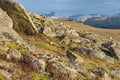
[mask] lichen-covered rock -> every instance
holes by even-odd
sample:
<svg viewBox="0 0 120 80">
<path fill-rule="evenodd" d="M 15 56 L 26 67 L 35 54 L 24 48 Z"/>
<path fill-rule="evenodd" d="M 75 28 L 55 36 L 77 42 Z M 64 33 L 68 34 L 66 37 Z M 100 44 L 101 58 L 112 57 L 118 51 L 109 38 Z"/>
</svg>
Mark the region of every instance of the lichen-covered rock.
<svg viewBox="0 0 120 80">
<path fill-rule="evenodd" d="M 7 35 L 8 37 L 8 35 L 12 37 L 17 40 L 21 40 L 19 41 L 24 42 L 22 38 L 17 34 L 19 33 L 17 33 L 12 29 L 13 25 L 13 23 L 10 17 L 1 9 L 0 10 L 0 33 L 4 35 Z"/>
<path fill-rule="evenodd" d="M 2 9 L 0 9 L 0 26 L 5 26 L 11 28 L 13 28 L 13 22 L 9 16 L 8 16 L 6 12 L 2 11 Z M 6 22 L 8 23 L 5 23 Z"/>
<path fill-rule="evenodd" d="M 20 60 L 22 57 L 20 52 L 16 50 L 9 50 L 8 53 L 8 58 L 14 58 Z"/>
<path fill-rule="evenodd" d="M 104 52 L 100 51 L 99 51 L 94 54 L 92 55 L 95 56 L 97 58 L 104 59 L 106 55 L 105 54 Z"/>
<path fill-rule="evenodd" d="M 1 0 L 0 7 L 1 8 L 5 11 L 6 11 L 9 16 L 10 16 L 13 21 L 14 25 L 13 23 L 14 26 L 12 27 L 18 32 L 24 33 L 27 34 L 33 34 L 38 33 L 37 29 L 33 23 L 28 13 L 22 5 L 18 3 L 13 2 L 15 1 L 7 0 Z"/>
<path fill-rule="evenodd" d="M 51 37 L 55 37 L 56 35 L 56 33 L 52 31 L 53 30 L 49 27 L 44 27 L 44 29 L 43 33 L 47 36 Z"/>
<path fill-rule="evenodd" d="M 24 62 L 29 64 L 29 66 L 33 68 L 39 75 L 42 75 L 44 73 L 45 69 L 45 67 L 46 65 L 44 60 L 40 59 L 30 56 L 24 56 L 23 58 Z"/>
</svg>

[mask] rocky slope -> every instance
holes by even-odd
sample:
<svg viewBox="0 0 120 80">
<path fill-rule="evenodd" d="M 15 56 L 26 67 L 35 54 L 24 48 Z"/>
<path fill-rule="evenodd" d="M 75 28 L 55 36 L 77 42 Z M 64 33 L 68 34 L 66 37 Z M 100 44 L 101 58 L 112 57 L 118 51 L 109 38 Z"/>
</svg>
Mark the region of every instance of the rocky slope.
<svg viewBox="0 0 120 80">
<path fill-rule="evenodd" d="M 9 9 L 3 9 L 5 8 L 9 5 L 12 7 L 14 7 L 13 2 L 17 6 L 19 6 L 20 5 L 12 1 L 8 4 L 9 0 L 5 0 L 5 1 L 1 2 L 7 5 L 2 6 L 0 10 L 0 79 L 5 80 L 118 80 L 120 79 L 119 74 L 120 76 L 120 61 L 119 63 L 120 57 L 120 42 L 107 37 L 94 34 L 87 32 L 76 30 L 69 26 L 67 26 L 60 22 L 56 22 L 50 18 L 44 17 L 46 16 L 35 14 L 36 13 L 27 12 L 24 8 L 23 12 L 23 8 L 18 11 L 22 14 L 19 16 L 24 16 L 24 11 L 30 17 L 28 18 L 17 19 L 16 21 L 13 20 L 19 17 L 15 16 L 13 17 L 9 15 L 18 15 L 18 13 L 9 13 Z M 24 21 L 30 21 L 34 25 L 26 27 L 27 33 L 33 34 L 34 33 L 36 35 L 25 35 L 26 31 L 25 32 L 23 28 L 19 30 L 21 27 L 21 24 L 25 24 Z M 17 9 L 16 8 L 16 7 L 10 10 L 11 12 Z M 20 23 L 16 25 L 15 22 Z M 16 31 L 15 26 L 18 27 Z M 34 29 L 35 33 L 31 31 Z M 22 19 L 23 23 L 21 21 Z M 4 12 L 6 11 L 7 13 Z"/>
</svg>

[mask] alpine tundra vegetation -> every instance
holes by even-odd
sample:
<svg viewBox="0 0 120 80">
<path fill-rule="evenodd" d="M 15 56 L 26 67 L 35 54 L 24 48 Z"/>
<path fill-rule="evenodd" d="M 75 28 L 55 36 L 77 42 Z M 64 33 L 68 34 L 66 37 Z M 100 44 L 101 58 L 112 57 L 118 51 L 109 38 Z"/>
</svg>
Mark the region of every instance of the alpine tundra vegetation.
<svg viewBox="0 0 120 80">
<path fill-rule="evenodd" d="M 72 21 L 70 21 L 62 19 L 53 19 L 49 17 L 35 13 L 31 12 L 28 12 L 21 4 L 16 2 L 12 0 L 0 0 L 0 80 L 120 80 L 120 37 L 116 36 L 116 35 L 120 34 L 119 31 L 111 31 L 114 33 L 109 34 L 110 30 L 107 30 L 96 28 Z M 99 31 L 102 30 L 101 32 Z"/>
</svg>

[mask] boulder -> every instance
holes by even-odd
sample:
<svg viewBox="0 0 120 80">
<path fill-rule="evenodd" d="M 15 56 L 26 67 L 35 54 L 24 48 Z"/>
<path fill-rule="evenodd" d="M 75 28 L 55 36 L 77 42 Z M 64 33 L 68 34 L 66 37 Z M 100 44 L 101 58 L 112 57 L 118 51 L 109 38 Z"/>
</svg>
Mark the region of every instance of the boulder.
<svg viewBox="0 0 120 80">
<path fill-rule="evenodd" d="M 68 28 L 67 33 L 68 35 L 69 33 L 69 35 L 78 37 L 79 35 L 74 29 L 70 29 L 70 31 Z"/>
<path fill-rule="evenodd" d="M 82 57 L 78 55 L 73 53 L 74 52 L 68 51 L 66 53 L 67 58 L 71 61 L 69 62 L 71 62 L 83 63 L 83 58 Z"/>
<path fill-rule="evenodd" d="M 24 56 L 23 59 L 24 62 L 29 64 L 31 68 L 32 68 L 40 75 L 42 75 L 44 73 L 46 64 L 44 63 L 46 62 L 41 59 L 36 58 L 31 56 Z"/>
<path fill-rule="evenodd" d="M 44 27 L 44 29 L 43 33 L 47 36 L 51 37 L 55 37 L 56 35 L 56 33 L 52 31 L 53 30 L 49 27 Z"/>
<path fill-rule="evenodd" d="M 119 58 L 115 50 L 113 49 L 115 48 L 110 47 L 109 50 L 109 55 L 114 58 L 118 60 L 119 60 Z"/>
<path fill-rule="evenodd" d="M 82 41 L 80 39 L 74 38 L 73 37 L 72 42 L 76 43 L 80 43 Z"/>
<path fill-rule="evenodd" d="M 105 54 L 104 52 L 100 51 L 96 52 L 93 56 L 95 56 L 97 58 L 104 59 L 106 55 Z"/>
<path fill-rule="evenodd" d="M 8 50 L 8 56 L 7 54 L 8 58 L 14 58 L 20 60 L 22 57 L 20 52 L 16 50 Z"/>
<path fill-rule="evenodd" d="M 39 26 L 38 29 L 39 33 L 43 33 L 44 29 L 44 27 Z"/>
<path fill-rule="evenodd" d="M 106 43 L 102 44 L 102 48 L 101 49 L 102 49 L 102 51 L 104 51 L 106 53 L 106 55 L 110 56 L 110 57 L 112 57 L 116 59 L 119 60 L 119 57 L 118 54 L 116 53 L 115 48 L 114 48 L 115 46 L 113 42 L 106 42 Z M 113 46 L 114 46 L 114 47 Z"/>
<path fill-rule="evenodd" d="M 64 42 L 67 46 L 71 41 L 72 40 L 68 37 L 66 36 L 62 36 L 58 38 L 62 40 L 61 41 L 60 43 Z"/>
<path fill-rule="evenodd" d="M 66 55 L 70 61 L 70 62 L 74 62 L 75 61 L 77 57 L 70 51 L 68 51 L 67 50 Z"/>
<path fill-rule="evenodd" d="M 109 63 L 115 64 L 114 63 L 114 59 L 113 58 L 109 56 L 105 56 L 104 60 L 108 62 Z"/>
<path fill-rule="evenodd" d="M 6 12 L 4 12 L 1 8 L 0 10 L 0 24 L 1 22 L 0 26 L 4 26 L 8 27 L 12 29 L 13 27 L 13 22 L 9 16 L 8 16 Z M 5 24 L 5 22 L 6 22 L 6 23 Z"/>
<path fill-rule="evenodd" d="M 9 16 L 0 8 L 0 33 L 4 35 L 4 36 L 8 37 L 9 34 L 9 37 L 11 37 L 17 40 L 21 40 L 19 41 L 24 42 L 24 40 L 12 29 L 13 27 L 13 22 Z M 6 35 L 7 35 L 7 36 L 6 36 Z"/>
<path fill-rule="evenodd" d="M 112 70 L 112 72 L 110 72 L 120 78 L 120 70 Z"/>
<path fill-rule="evenodd" d="M 97 52 L 93 50 L 88 48 L 81 48 L 77 47 L 72 50 L 77 51 L 83 54 L 93 55 Z"/>
<path fill-rule="evenodd" d="M 97 79 L 102 80 L 111 80 L 111 79 L 108 74 L 106 70 L 102 68 L 97 69 L 99 70 L 94 70 L 92 71 L 94 75 L 95 73 L 96 77 L 95 80 L 99 80 Z"/>
<path fill-rule="evenodd" d="M 105 72 L 103 78 L 102 76 L 101 80 L 111 80 L 111 79 L 108 73 Z"/>
<path fill-rule="evenodd" d="M 29 34 L 29 35 L 38 33 L 38 31 L 34 24 L 33 23 L 28 13 L 22 5 L 13 1 L 9 0 L 1 0 L 0 7 L 1 8 L 5 11 L 6 11 L 9 16 L 10 16 L 13 21 L 14 25 L 13 23 L 14 26 L 13 27 L 17 32 L 26 33 L 24 34 Z"/>
<path fill-rule="evenodd" d="M 114 50 L 118 58 L 120 59 L 120 48 L 114 48 Z"/>
<path fill-rule="evenodd" d="M 110 48 L 113 43 L 111 42 L 107 42 L 102 44 L 102 48 L 106 49 L 107 51 L 109 48 L 109 46 Z"/>
<path fill-rule="evenodd" d="M 61 36 L 64 35 L 64 30 L 62 29 L 58 29 L 57 31 L 56 29 L 56 34 L 57 36 Z"/>
</svg>

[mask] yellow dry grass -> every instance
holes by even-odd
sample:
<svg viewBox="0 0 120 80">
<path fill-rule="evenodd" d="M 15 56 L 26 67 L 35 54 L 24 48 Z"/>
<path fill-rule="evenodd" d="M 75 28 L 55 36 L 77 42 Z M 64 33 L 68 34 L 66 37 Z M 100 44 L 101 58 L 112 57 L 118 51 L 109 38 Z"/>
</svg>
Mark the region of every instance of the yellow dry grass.
<svg viewBox="0 0 120 80">
<path fill-rule="evenodd" d="M 70 26 L 76 29 L 77 30 L 81 31 L 85 31 L 89 32 L 103 36 L 109 37 L 113 37 L 113 39 L 118 40 L 120 41 L 120 29 L 107 29 L 97 28 L 90 26 L 77 22 L 71 21 L 60 19 L 56 19 L 53 21 L 57 22 L 61 22 L 66 25 L 69 26 Z"/>
</svg>

